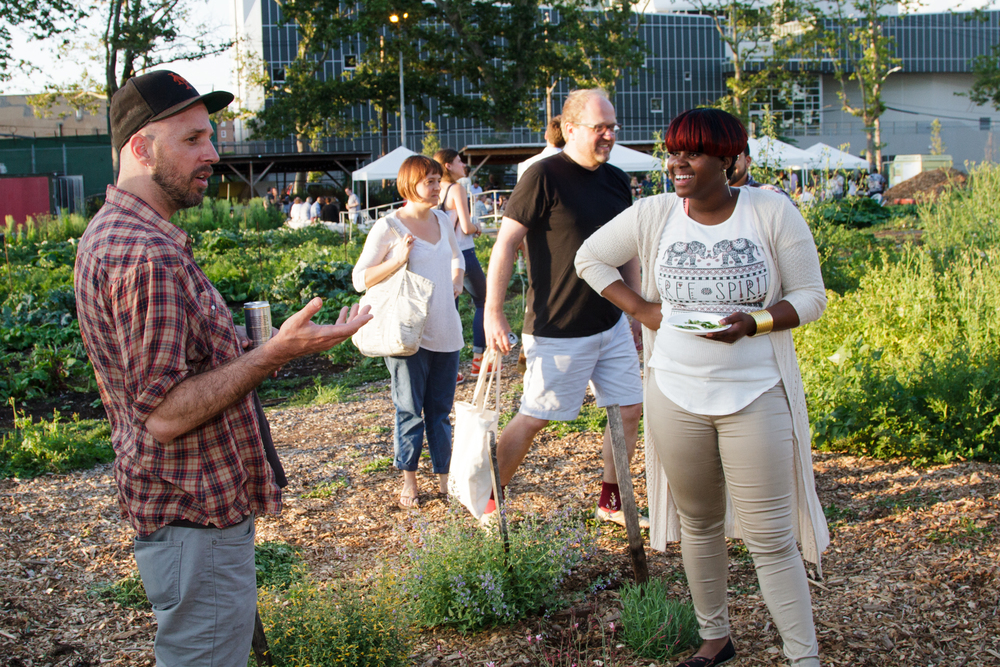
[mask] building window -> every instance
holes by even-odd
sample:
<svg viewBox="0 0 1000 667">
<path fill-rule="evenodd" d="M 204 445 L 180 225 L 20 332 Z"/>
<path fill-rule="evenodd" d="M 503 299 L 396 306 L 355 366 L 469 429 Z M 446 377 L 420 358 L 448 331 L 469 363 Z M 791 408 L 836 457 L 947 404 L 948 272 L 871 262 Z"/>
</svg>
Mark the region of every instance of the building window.
<svg viewBox="0 0 1000 667">
<path fill-rule="evenodd" d="M 980 117 L 979 122 L 979 126 L 981 131 L 991 131 L 991 117 Z"/>
<path fill-rule="evenodd" d="M 222 139 L 226 139 L 227 137 L 227 131 L 223 129 L 223 130 L 220 131 L 220 138 Z"/>
<path fill-rule="evenodd" d="M 284 68 L 280 67 L 274 67 L 272 71 L 272 82 L 285 82 L 285 72 Z"/>
<path fill-rule="evenodd" d="M 662 113 L 662 98 L 650 98 L 650 113 Z"/>
<path fill-rule="evenodd" d="M 780 134 L 795 136 L 819 134 L 821 119 L 821 98 L 820 81 L 818 77 L 801 78 L 796 83 L 776 88 L 771 88 L 760 92 L 750 106 L 751 117 L 759 119 L 763 116 L 765 105 L 769 110 Z M 757 127 L 761 127 L 758 119 Z"/>
<path fill-rule="evenodd" d="M 690 71 L 685 71 L 683 77 L 685 82 L 689 82 L 692 81 L 692 75 Z"/>
<path fill-rule="evenodd" d="M 352 70 L 356 69 L 357 65 L 357 56 L 353 54 L 343 54 L 343 68 L 346 70 Z"/>
</svg>

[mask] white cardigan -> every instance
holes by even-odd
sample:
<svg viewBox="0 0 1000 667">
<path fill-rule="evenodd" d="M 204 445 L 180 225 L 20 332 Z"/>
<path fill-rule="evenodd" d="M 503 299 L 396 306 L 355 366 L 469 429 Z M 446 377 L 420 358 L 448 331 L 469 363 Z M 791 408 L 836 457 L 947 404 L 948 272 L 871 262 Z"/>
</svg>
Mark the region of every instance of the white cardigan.
<svg viewBox="0 0 1000 667">
<path fill-rule="evenodd" d="M 749 197 L 756 229 L 763 243 L 766 264 L 773 277 L 764 302 L 767 307 L 784 299 L 794 307 L 802 325 L 818 319 L 827 304 L 815 243 L 807 224 L 791 202 L 782 195 L 753 188 L 741 188 L 740 197 Z M 588 238 L 578 252 L 575 264 L 578 273 L 598 294 L 622 277 L 616 268 L 638 255 L 643 269 L 642 296 L 649 302 L 660 303 L 653 266 L 667 219 L 673 207 L 683 205 L 677 195 L 669 194 L 640 199 Z M 820 556 L 830 542 L 824 513 L 816 492 L 811 459 L 810 435 L 804 390 L 797 362 L 791 330 L 769 333 L 790 405 L 793 424 L 794 470 L 787 471 L 797 480 L 792 503 L 799 519 L 793 526 L 805 559 L 820 567 Z M 647 489 L 651 523 L 650 541 L 653 549 L 664 550 L 667 542 L 680 540 L 680 523 L 665 472 L 653 445 L 655 434 L 645 429 Z M 740 528 L 727 491 L 726 535 L 733 538 L 741 538 Z M 643 327 L 644 359 L 647 363 L 654 345 L 656 332 Z"/>
</svg>

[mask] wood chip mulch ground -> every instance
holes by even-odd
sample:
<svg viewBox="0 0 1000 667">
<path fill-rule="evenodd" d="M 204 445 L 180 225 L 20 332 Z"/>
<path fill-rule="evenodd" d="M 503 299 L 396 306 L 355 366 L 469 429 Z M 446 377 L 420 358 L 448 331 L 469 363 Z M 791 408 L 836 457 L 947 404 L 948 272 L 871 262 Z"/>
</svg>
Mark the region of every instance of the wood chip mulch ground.
<svg viewBox="0 0 1000 667">
<path fill-rule="evenodd" d="M 819 452 L 813 457 L 820 496 L 829 515 L 833 542 L 824 559 L 822 579 L 812 582 L 813 604 L 824 665 L 1000 666 L 1000 621 L 998 617 L 1000 466 L 968 462 L 917 470 L 902 462 L 886 462 Z M 128 609 L 94 594 L 97 589 L 134 572 L 130 530 L 120 519 L 110 467 L 29 480 L 0 480 L 0 667 L 152 665 L 153 616 L 151 612 Z M 397 559 L 419 523 L 441 521 L 449 508 L 432 494 L 434 483 L 429 473 L 420 477 L 426 498 L 420 511 L 403 511 L 396 507 L 399 482 L 394 470 L 361 471 L 374 460 L 391 455 L 392 406 L 386 383 L 366 387 L 355 401 L 316 407 L 273 409 L 268 416 L 290 480 L 283 515 L 257 520 L 258 541 L 278 540 L 301 546 L 312 575 L 320 581 L 359 577 Z M 586 517 L 592 511 L 600 473 L 600 434 L 541 435 L 510 489 L 515 507 L 543 512 L 569 507 Z M 447 629 L 425 631 L 417 637 L 412 663 L 421 666 L 542 664 L 526 639 L 535 632 L 555 635 L 571 620 L 566 610 L 553 610 L 551 617 L 464 636 Z M 746 550 L 732 549 L 729 604 L 740 666 L 785 664 L 777 634 L 766 610 Z M 632 574 L 623 528 L 602 526 L 597 553 L 574 576 L 570 586 L 583 591 L 600 578 L 611 583 L 572 610 L 580 618 L 598 618 L 603 627 L 617 619 L 617 587 Z M 667 579 L 677 597 L 688 598 L 676 544 L 663 553 L 647 551 L 651 575 Z M 349 484 L 328 498 L 303 498 L 315 485 L 344 478 Z M 645 502 L 642 453 L 633 462 L 637 500 Z M 616 666 L 655 664 L 616 649 Z M 515 378 L 508 378 L 509 398 L 516 396 Z M 461 386 L 458 397 L 468 399 L 472 386 Z"/>
</svg>

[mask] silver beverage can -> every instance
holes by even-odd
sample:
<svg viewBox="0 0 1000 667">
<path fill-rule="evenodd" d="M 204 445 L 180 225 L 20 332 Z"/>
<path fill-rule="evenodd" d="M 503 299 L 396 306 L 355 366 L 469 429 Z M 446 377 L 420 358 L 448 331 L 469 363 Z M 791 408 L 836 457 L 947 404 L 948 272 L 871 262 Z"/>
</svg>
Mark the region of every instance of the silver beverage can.
<svg viewBox="0 0 1000 667">
<path fill-rule="evenodd" d="M 513 347 L 517 345 L 519 340 L 518 336 L 513 332 L 508 332 L 508 340 L 509 344 Z"/>
<path fill-rule="evenodd" d="M 272 330 L 270 306 L 268 301 L 255 301 L 244 303 L 245 325 L 246 331 L 251 343 L 251 349 L 259 347 L 268 341 L 271 337 Z"/>
</svg>

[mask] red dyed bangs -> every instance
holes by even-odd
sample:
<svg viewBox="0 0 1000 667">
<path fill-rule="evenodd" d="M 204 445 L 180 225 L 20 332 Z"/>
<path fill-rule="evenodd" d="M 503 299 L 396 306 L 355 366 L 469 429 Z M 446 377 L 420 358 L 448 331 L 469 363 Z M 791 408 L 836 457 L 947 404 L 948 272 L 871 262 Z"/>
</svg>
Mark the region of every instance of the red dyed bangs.
<svg viewBox="0 0 1000 667">
<path fill-rule="evenodd" d="M 698 108 L 683 112 L 674 118 L 668 128 L 664 142 L 667 150 L 671 152 L 679 151 L 698 152 L 717 157 L 736 157 L 746 149 L 748 136 L 745 128 L 740 120 L 731 114 L 722 110 L 707 108 Z"/>
</svg>

